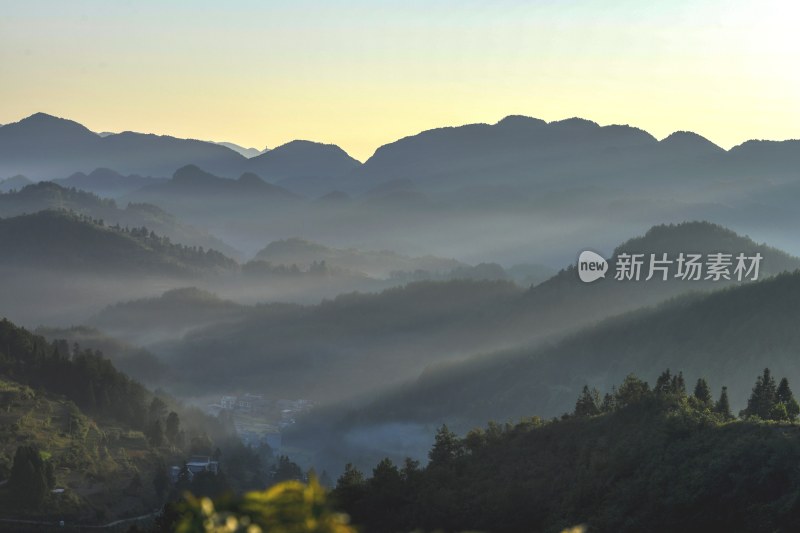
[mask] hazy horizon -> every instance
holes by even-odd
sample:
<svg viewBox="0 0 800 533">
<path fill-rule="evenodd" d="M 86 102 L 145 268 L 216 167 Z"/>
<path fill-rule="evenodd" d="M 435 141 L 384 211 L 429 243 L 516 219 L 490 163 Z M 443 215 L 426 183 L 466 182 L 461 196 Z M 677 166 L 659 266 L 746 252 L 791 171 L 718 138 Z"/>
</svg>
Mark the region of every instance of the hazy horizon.
<svg viewBox="0 0 800 533">
<path fill-rule="evenodd" d="M 639 7 L 627 2 L 603 2 L 562 7 L 543 3 L 528 5 L 519 2 L 375 6 L 360 2 L 338 7 L 309 1 L 290 6 L 242 1 L 222 8 L 206 3 L 111 5 L 100 2 L 13 2 L 0 21 L 0 45 L 8 79 L 16 81 L 0 88 L 0 123 L 5 124 L 39 111 L 71 118 L 98 132 L 128 130 L 270 148 L 298 138 L 336 144 L 363 162 L 380 145 L 430 128 L 480 122 L 492 123 L 514 113 L 551 121 L 577 116 L 606 124 L 632 124 L 662 138 L 679 129 L 693 131 L 727 149 L 749 139 L 800 138 L 800 105 L 797 100 L 800 78 L 791 67 L 799 46 L 792 36 L 792 5 L 778 0 L 764 3 L 711 1 Z"/>
</svg>

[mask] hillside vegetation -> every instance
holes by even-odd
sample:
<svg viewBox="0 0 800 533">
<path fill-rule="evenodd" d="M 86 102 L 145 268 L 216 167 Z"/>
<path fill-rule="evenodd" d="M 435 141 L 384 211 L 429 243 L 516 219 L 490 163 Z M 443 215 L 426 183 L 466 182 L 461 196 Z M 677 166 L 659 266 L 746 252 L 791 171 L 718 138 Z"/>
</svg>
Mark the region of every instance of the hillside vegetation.
<svg viewBox="0 0 800 533">
<path fill-rule="evenodd" d="M 5 251 L 0 258 L 0 266 L 46 269 L 56 267 L 62 270 L 76 270 L 82 273 L 136 273 L 144 275 L 193 275 L 222 271 L 236 267 L 236 262 L 217 251 L 176 244 L 144 227 L 132 228 L 105 225 L 103 221 L 64 211 L 47 210 L 0 220 L 0 246 Z"/>
<path fill-rule="evenodd" d="M 338 481 L 333 498 L 367 532 L 409 531 L 416 528 L 429 531 L 556 532 L 583 523 L 589 532 L 689 532 L 716 531 L 790 532 L 800 527 L 800 428 L 789 420 L 796 417 L 798 406 L 787 384 L 776 385 L 767 369 L 758 379 L 748 404 L 768 404 L 781 421 L 762 420 L 755 411 L 745 411 L 743 421 L 733 421 L 724 389 L 715 403 L 704 378 L 698 380 L 693 393 L 687 394 L 683 374 L 662 373 L 653 388 L 632 374 L 603 398 L 587 387 L 576 403 L 572 414 L 550 422 L 534 416 L 514 425 L 493 423 L 459 438 L 445 426 L 438 431 L 425 468 L 411 459 L 398 466 L 386 458 L 375 467 L 369 480 L 350 464 Z M 785 416 L 789 405 L 795 415 Z"/>
</svg>

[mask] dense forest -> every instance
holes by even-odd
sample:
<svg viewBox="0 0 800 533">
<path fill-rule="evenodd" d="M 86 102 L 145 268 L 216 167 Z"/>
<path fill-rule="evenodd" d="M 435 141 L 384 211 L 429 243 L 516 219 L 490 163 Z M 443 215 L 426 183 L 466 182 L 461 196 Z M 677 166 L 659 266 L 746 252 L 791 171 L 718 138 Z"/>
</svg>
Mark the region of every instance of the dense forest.
<svg viewBox="0 0 800 533">
<path fill-rule="evenodd" d="M 172 215 L 154 204 L 137 202 L 119 203 L 115 199 L 104 198 L 86 190 L 70 187 L 53 182 L 44 181 L 27 185 L 18 189 L 0 193 L 0 217 L 10 217 L 36 213 L 47 209 L 72 211 L 97 220 L 104 220 L 106 224 L 133 227 L 145 226 L 159 235 L 169 237 L 172 241 L 191 246 L 201 246 L 214 249 L 229 255 L 235 255 L 237 251 L 206 231 L 179 221 Z"/>
<path fill-rule="evenodd" d="M 57 264 L 61 269 L 77 269 L 82 272 L 105 273 L 137 273 L 145 275 L 167 275 L 184 276 L 223 271 L 237 268 L 236 262 L 221 253 L 211 249 L 174 243 L 167 237 L 161 236 L 146 227 L 108 226 L 103 220 L 64 210 L 47 210 L 28 215 L 21 215 L 0 220 L 0 245 L 5 251 L 0 260 L 0 267 L 22 267 L 43 269 Z"/>
<path fill-rule="evenodd" d="M 394 385 L 418 377 L 426 368 L 467 355 L 490 354 L 516 346 L 526 354 L 568 332 L 573 332 L 607 317 L 656 304 L 690 292 L 708 292 L 730 286 L 732 282 L 682 282 L 620 283 L 608 279 L 592 285 L 583 284 L 570 267 L 537 286 L 523 288 L 510 281 L 486 279 L 473 280 L 423 281 L 371 293 L 345 293 L 302 309 L 270 303 L 260 304 L 237 318 L 190 333 L 169 357 L 188 370 L 184 375 L 189 387 L 201 386 L 207 390 L 217 385 L 217 376 L 233 365 L 242 372 L 236 379 L 252 387 L 262 384 L 285 395 L 298 389 L 314 399 L 337 400 L 358 394 L 375 385 Z M 684 250 L 703 253 L 718 250 L 763 255 L 762 278 L 800 267 L 800 260 L 709 222 L 656 226 L 641 237 L 621 243 L 616 250 L 642 254 L 657 249 L 674 250 L 683 242 Z M 104 324 L 119 331 L 126 323 L 118 319 L 112 324 L 110 313 Z M 218 348 L 220 342 L 231 348 L 221 357 Z M 189 365 L 200 356 L 206 365 Z M 481 420 L 499 415 L 479 413 Z M 139 335 L 146 336 L 148 331 L 139 329 Z"/>
<path fill-rule="evenodd" d="M 520 417 L 531 411 L 552 417 L 564 411 L 585 382 L 604 390 L 631 371 L 653 380 L 655 369 L 668 366 L 684 368 L 688 373 L 712 376 L 713 385 L 727 384 L 734 395 L 733 403 L 740 408 L 753 373 L 766 364 L 795 382 L 800 381 L 795 355 L 800 348 L 800 336 L 793 325 L 800 318 L 796 304 L 800 289 L 800 272 L 782 274 L 757 283 L 743 285 L 709 293 L 692 293 L 670 300 L 658 306 L 614 317 L 549 344 L 523 347 L 479 356 L 450 365 L 432 365 L 419 378 L 383 395 L 357 411 L 348 410 L 344 424 L 348 427 L 388 420 L 433 423 L 448 419 L 458 430 L 466 430 L 483 420 Z"/>
<path fill-rule="evenodd" d="M 800 431 L 795 423 L 800 409 L 785 378 L 778 383 L 767 368 L 758 378 L 739 420 L 732 413 L 726 387 L 714 396 L 703 377 L 687 386 L 683 373 L 662 372 L 653 386 L 631 374 L 605 395 L 585 386 L 572 412 L 548 421 L 535 416 L 516 424 L 491 423 L 460 438 L 445 426 L 439 428 L 426 466 L 409 459 L 399 466 L 386 459 L 377 464 L 369 477 L 349 464 L 332 494 L 335 503 L 369 533 L 420 530 L 521 532 L 526 531 L 558 532 L 580 524 L 595 532 L 688 531 L 795 531 L 800 524 Z"/>
<path fill-rule="evenodd" d="M 165 502 L 177 499 L 184 490 L 213 495 L 257 489 L 283 480 L 303 478 L 303 471 L 287 457 L 276 457 L 268 446 L 249 448 L 240 443 L 229 418 L 213 418 L 161 392 L 155 394 L 122 373 L 98 351 L 61 339 L 50 341 L 4 320 L 0 320 L 0 491 L 0 512 L 4 518 L 66 519 L 71 525 L 101 523 L 111 518 L 151 513 Z M 187 476 L 185 464 L 176 482 L 169 479 L 167 469 L 197 455 L 213 457 L 220 465 L 216 474 Z"/>
<path fill-rule="evenodd" d="M 631 374 L 605 394 L 585 385 L 572 411 L 550 421 L 534 416 L 515 424 L 491 422 L 460 437 L 443 425 L 437 432 L 425 466 L 409 458 L 397 466 L 387 457 L 374 467 L 369 477 L 349 463 L 328 496 L 312 472 L 305 476 L 281 459 L 286 476 L 270 489 L 232 497 L 189 491 L 166 507 L 151 531 L 249 531 L 252 524 L 260 531 L 353 532 L 354 528 L 365 533 L 419 531 L 559 532 L 723 531 L 790 532 L 800 527 L 800 430 L 796 423 L 800 408 L 785 377 L 777 381 L 767 367 L 756 379 L 745 409 L 733 415 L 726 386 L 715 396 L 704 377 L 688 384 L 682 372 L 662 371 L 653 386 Z"/>
</svg>

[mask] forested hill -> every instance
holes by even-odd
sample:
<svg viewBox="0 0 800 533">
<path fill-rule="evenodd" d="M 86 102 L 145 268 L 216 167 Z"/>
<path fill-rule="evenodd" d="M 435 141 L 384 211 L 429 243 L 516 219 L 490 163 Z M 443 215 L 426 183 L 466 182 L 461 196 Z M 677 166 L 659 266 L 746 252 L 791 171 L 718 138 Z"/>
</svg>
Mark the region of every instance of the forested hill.
<svg viewBox="0 0 800 533">
<path fill-rule="evenodd" d="M 183 488 L 173 488 L 167 476 L 167 466 L 183 463 L 190 455 L 224 455 L 225 476 L 209 476 L 183 487 L 196 491 L 262 488 L 268 479 L 267 466 L 256 452 L 242 445 L 229 425 L 165 396 L 152 393 L 119 371 L 99 352 L 60 340 L 50 341 L 0 318 L 0 530 L 11 530 L 7 519 L 24 519 L 54 523 L 64 519 L 67 531 L 83 531 L 86 525 L 104 524 L 124 517 L 145 515 L 161 507 L 173 490 L 175 498 Z"/>
<path fill-rule="evenodd" d="M 77 350 L 62 342 L 48 342 L 44 337 L 36 335 L 16 326 L 3 318 L 0 322 L 0 375 L 25 385 L 51 393 L 64 396 L 89 413 L 112 418 L 121 423 L 139 429 L 144 427 L 149 394 L 145 388 L 115 369 L 112 363 L 98 353 Z"/>
<path fill-rule="evenodd" d="M 33 214 L 14 217 L 0 220 L 0 249 L 4 250 L 0 258 L 0 266 L 62 271 L 69 270 L 83 273 L 130 274 L 161 276 L 167 275 L 186 276 L 225 271 L 237 267 L 236 262 L 217 251 L 175 244 L 144 227 L 133 229 L 107 226 L 101 221 L 64 211 L 48 210 Z"/>
<path fill-rule="evenodd" d="M 663 224 L 654 226 L 642 235 L 631 238 L 617 246 L 608 258 L 609 267 L 605 278 L 589 284 L 581 282 L 574 264 L 529 291 L 528 298 L 535 301 L 555 299 L 560 302 L 580 301 L 579 314 L 603 310 L 607 317 L 612 311 L 621 312 L 656 303 L 668 297 L 691 291 L 719 289 L 724 286 L 737 283 L 736 279 L 711 281 L 705 279 L 705 272 L 700 280 L 689 281 L 676 279 L 677 267 L 674 262 L 680 254 L 699 254 L 704 262 L 709 254 L 724 253 L 735 257 L 741 253 L 749 257 L 761 253 L 758 279 L 800 268 L 800 259 L 781 250 L 753 240 L 722 226 L 706 221 L 693 221 L 676 224 Z M 622 254 L 643 254 L 644 261 L 639 282 L 620 282 L 615 279 L 618 257 Z M 658 276 L 649 282 L 641 282 L 649 275 L 648 268 L 651 253 L 659 259 L 666 253 L 668 260 L 673 260 L 667 281 L 662 281 Z"/>
<path fill-rule="evenodd" d="M 229 255 L 238 253 L 221 240 L 198 228 L 182 223 L 173 216 L 155 205 L 143 203 L 130 203 L 124 208 L 119 207 L 113 199 L 104 198 L 87 191 L 64 186 L 51 182 L 38 182 L 21 188 L 0 194 L 0 217 L 10 217 L 26 214 L 30 214 L 49 209 L 64 209 L 96 219 L 104 220 L 105 224 L 135 227 L 145 226 L 159 235 L 168 237 L 173 241 L 192 246 L 201 246 L 214 249 Z"/>
<path fill-rule="evenodd" d="M 777 385 L 768 370 L 757 379 L 744 420 L 733 421 L 726 392 L 710 391 L 705 380 L 684 382 L 684 375 L 663 373 L 652 387 L 631 374 L 603 399 L 588 390 L 578 398 L 572 415 L 547 422 L 535 416 L 515 425 L 493 423 L 459 438 L 444 426 L 438 431 L 425 468 L 411 459 L 397 466 L 386 458 L 375 466 L 369 479 L 350 464 L 338 481 L 334 499 L 367 532 L 424 530 L 428 531 L 559 532 L 582 524 L 589 533 L 746 531 L 751 532 L 791 532 L 800 529 L 800 428 L 792 420 L 800 409 L 786 381 Z M 775 420 L 763 420 L 756 415 L 759 404 L 769 408 Z"/>
<path fill-rule="evenodd" d="M 435 422 L 448 421 L 463 429 L 487 419 L 510 420 L 531 413 L 554 416 L 568 409 L 575 395 L 585 383 L 606 389 L 630 371 L 649 378 L 659 368 L 682 368 L 692 374 L 713 376 L 714 386 L 728 384 L 734 398 L 742 398 L 750 387 L 752 375 L 766 364 L 795 383 L 800 382 L 797 359 L 800 348 L 800 331 L 796 326 L 800 321 L 800 272 L 782 274 L 763 281 L 707 294 L 687 295 L 651 309 L 641 310 L 608 320 L 549 346 L 502 352 L 428 370 L 414 383 L 388 394 L 357 414 L 351 414 L 346 426 L 350 428 L 392 421 Z"/>
</svg>

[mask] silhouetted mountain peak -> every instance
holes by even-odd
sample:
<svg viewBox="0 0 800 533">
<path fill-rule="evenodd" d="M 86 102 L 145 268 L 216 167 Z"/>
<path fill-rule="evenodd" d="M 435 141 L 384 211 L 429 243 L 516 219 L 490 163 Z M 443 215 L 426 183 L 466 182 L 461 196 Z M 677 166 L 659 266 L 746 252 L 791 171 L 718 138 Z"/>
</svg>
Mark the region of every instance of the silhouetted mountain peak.
<svg viewBox="0 0 800 533">
<path fill-rule="evenodd" d="M 502 128 L 515 129 L 519 128 L 542 127 L 547 125 L 546 121 L 537 118 L 520 115 L 510 115 L 505 117 L 496 123 L 495 126 Z"/>
<path fill-rule="evenodd" d="M 326 144 L 304 140 L 294 140 L 266 152 L 247 161 L 247 169 L 272 182 L 280 181 L 279 185 L 302 191 L 307 190 L 304 185 L 308 178 L 327 180 L 332 177 L 344 176 L 362 164 L 350 156 L 338 146 L 331 144 Z"/>
<path fill-rule="evenodd" d="M 214 142 L 214 144 L 220 145 L 230 149 L 240 154 L 245 157 L 250 158 L 255 157 L 267 151 L 269 150 L 266 146 L 262 151 L 256 148 L 250 147 L 245 147 L 234 143 L 228 142 Z"/>
<path fill-rule="evenodd" d="M 317 152 L 318 153 L 324 153 L 340 155 L 350 157 L 343 149 L 336 145 L 322 143 L 306 140 L 294 140 L 275 148 L 257 157 L 264 157 L 268 155 L 273 157 L 284 154 L 309 153 Z"/>
<path fill-rule="evenodd" d="M 123 175 L 111 169 L 103 167 L 100 167 L 90 172 L 89 177 L 100 179 L 112 179 L 123 178 Z"/>
<path fill-rule="evenodd" d="M 676 131 L 660 141 L 661 144 L 683 149 L 687 149 L 706 150 L 710 152 L 722 152 L 724 150 L 712 142 L 696 133 L 689 131 Z"/>
<path fill-rule="evenodd" d="M 7 192 L 14 189 L 18 190 L 23 188 L 33 183 L 34 182 L 22 175 L 15 175 L 4 180 L 0 181 L 0 192 Z"/>
<path fill-rule="evenodd" d="M 575 117 L 548 123 L 549 127 L 555 127 L 561 129 L 566 129 L 580 131 L 592 130 L 600 127 L 598 123 L 586 119 Z"/>
<path fill-rule="evenodd" d="M 780 151 L 784 149 L 797 149 L 800 145 L 800 140 L 795 139 L 779 141 L 758 139 L 752 139 L 733 147 L 730 151 L 732 153 L 742 153 L 750 151 Z"/>
<path fill-rule="evenodd" d="M 74 121 L 57 117 L 44 113 L 38 112 L 15 123 L 12 123 L 2 127 L 0 136 L 41 135 L 49 137 L 56 135 L 70 135 L 91 136 L 97 138 L 97 135 L 84 126 Z"/>
<path fill-rule="evenodd" d="M 626 139 L 629 141 L 637 141 L 646 144 L 655 144 L 659 141 L 651 134 L 643 129 L 628 125 L 613 124 L 611 125 L 600 127 L 600 130 L 603 134 L 612 136 L 618 139 Z"/>
<path fill-rule="evenodd" d="M 173 175 L 172 181 L 175 183 L 184 184 L 196 184 L 215 183 L 223 179 L 201 169 L 197 165 L 190 164 L 179 168 Z"/>
<path fill-rule="evenodd" d="M 637 253 L 715 253 L 722 252 L 731 254 L 760 252 L 765 259 L 762 270 L 775 273 L 796 268 L 797 259 L 780 250 L 756 243 L 748 236 L 739 234 L 723 226 L 706 221 L 692 221 L 675 224 L 664 224 L 651 227 L 643 236 L 630 239 L 616 248 L 614 252 L 615 256 L 621 252 Z"/>
</svg>

